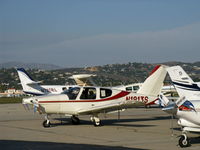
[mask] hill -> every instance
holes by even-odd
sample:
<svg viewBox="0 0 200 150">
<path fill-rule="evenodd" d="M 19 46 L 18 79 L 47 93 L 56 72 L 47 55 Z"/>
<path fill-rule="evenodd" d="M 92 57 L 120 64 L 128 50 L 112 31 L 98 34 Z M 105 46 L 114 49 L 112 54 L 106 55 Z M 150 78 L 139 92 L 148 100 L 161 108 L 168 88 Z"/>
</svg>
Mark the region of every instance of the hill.
<svg viewBox="0 0 200 150">
<path fill-rule="evenodd" d="M 47 70 L 51 70 L 60 69 L 61 67 L 54 65 L 50 64 L 46 64 L 32 63 L 15 62 L 6 62 L 8 63 L 4 63 L 0 64 L 0 68 L 4 68 L 9 69 L 11 68 L 22 67 L 26 69 L 38 69 Z"/>
<path fill-rule="evenodd" d="M 37 81 L 43 81 L 42 84 L 62 85 L 67 84 L 67 85 L 71 84 L 75 84 L 73 80 L 68 78 L 72 75 L 85 73 L 94 74 L 98 75 L 97 76 L 92 78 L 97 85 L 102 86 L 113 86 L 122 85 L 133 83 L 143 82 L 148 76 L 151 71 L 157 64 L 153 64 L 130 62 L 131 63 L 123 64 L 110 64 L 102 66 L 95 66 L 84 68 L 64 68 L 53 70 L 30 69 L 26 70 L 32 77 L 34 79 Z M 17 84 L 20 83 L 16 70 L 13 68 L 9 69 L 3 68 L 5 69 L 0 69 L 0 90 L 3 90 L 9 88 L 14 88 L 21 89 L 21 85 Z M 193 63 L 175 62 L 165 62 L 167 63 L 163 63 L 163 64 L 171 66 L 178 65 L 182 66 L 187 73 L 191 76 L 194 81 L 200 81 L 200 63 L 198 62 Z M 170 82 L 169 78 L 167 78 L 166 82 Z"/>
</svg>

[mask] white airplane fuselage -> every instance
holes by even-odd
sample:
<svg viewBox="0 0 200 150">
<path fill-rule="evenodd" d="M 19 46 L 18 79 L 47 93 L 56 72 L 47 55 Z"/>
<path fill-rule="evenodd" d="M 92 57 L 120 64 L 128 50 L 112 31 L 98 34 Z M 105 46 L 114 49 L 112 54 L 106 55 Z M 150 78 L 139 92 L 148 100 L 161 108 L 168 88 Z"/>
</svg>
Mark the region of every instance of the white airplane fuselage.
<svg viewBox="0 0 200 150">
<path fill-rule="evenodd" d="M 81 114 L 90 114 L 102 112 L 103 108 L 107 111 L 114 111 L 114 110 L 126 108 L 140 106 L 145 105 L 157 99 L 157 97 L 153 97 L 147 96 L 144 95 L 131 92 L 115 90 L 112 90 L 112 95 L 109 96 L 104 98 L 101 98 L 100 93 L 101 88 L 95 88 L 96 90 L 96 98 L 94 99 L 82 99 L 81 97 L 84 87 L 80 89 L 80 91 L 76 98 L 77 99 L 70 99 L 67 94 L 54 95 L 46 96 L 36 97 L 38 103 L 41 107 L 43 111 L 43 113 L 50 114 L 55 114 L 53 113 L 60 114 L 78 115 Z"/>
</svg>

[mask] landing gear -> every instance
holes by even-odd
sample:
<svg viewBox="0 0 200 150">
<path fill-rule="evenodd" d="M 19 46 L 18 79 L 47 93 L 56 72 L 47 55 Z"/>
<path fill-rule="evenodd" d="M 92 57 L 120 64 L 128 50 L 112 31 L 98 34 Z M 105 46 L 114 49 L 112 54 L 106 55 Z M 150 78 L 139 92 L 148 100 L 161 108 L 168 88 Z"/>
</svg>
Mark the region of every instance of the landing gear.
<svg viewBox="0 0 200 150">
<path fill-rule="evenodd" d="M 46 114 L 45 119 L 43 122 L 43 126 L 44 128 L 48 128 L 52 126 L 51 125 L 49 118 L 48 120 L 48 114 L 47 116 Z"/>
<path fill-rule="evenodd" d="M 76 125 L 80 124 L 80 121 L 78 117 L 74 115 L 71 117 L 72 124 Z"/>
<path fill-rule="evenodd" d="M 192 144 L 190 144 L 190 140 L 188 138 L 186 134 L 182 134 L 180 137 L 179 142 L 179 146 L 182 147 L 188 147 Z"/>
<path fill-rule="evenodd" d="M 101 120 L 97 117 L 99 116 L 93 116 L 90 118 L 93 123 L 95 127 L 100 126 L 101 126 Z"/>
</svg>

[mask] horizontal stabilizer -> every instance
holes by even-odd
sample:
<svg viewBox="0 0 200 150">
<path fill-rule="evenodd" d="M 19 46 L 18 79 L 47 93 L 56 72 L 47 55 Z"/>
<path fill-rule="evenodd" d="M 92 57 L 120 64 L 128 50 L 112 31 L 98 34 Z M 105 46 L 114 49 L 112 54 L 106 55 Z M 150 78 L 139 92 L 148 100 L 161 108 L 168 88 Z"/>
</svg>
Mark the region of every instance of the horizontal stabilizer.
<svg viewBox="0 0 200 150">
<path fill-rule="evenodd" d="M 35 81 L 27 83 L 26 84 L 28 85 L 32 85 L 39 84 L 43 81 Z"/>
<path fill-rule="evenodd" d="M 79 74 L 77 75 L 73 75 L 70 77 L 68 78 L 74 79 L 77 85 L 82 86 L 95 86 L 96 85 L 91 78 L 92 77 L 97 76 L 93 74 Z"/>
</svg>

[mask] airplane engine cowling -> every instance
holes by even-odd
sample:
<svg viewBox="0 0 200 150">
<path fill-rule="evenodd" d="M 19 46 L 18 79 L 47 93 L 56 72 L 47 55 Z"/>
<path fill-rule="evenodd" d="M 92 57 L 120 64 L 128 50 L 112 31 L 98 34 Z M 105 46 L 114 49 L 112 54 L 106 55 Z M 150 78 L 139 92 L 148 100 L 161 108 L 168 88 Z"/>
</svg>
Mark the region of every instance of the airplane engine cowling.
<svg viewBox="0 0 200 150">
<path fill-rule="evenodd" d="M 178 125 L 185 127 L 197 127 L 197 128 L 200 126 L 189 121 L 182 118 L 181 117 L 178 121 Z"/>
</svg>

